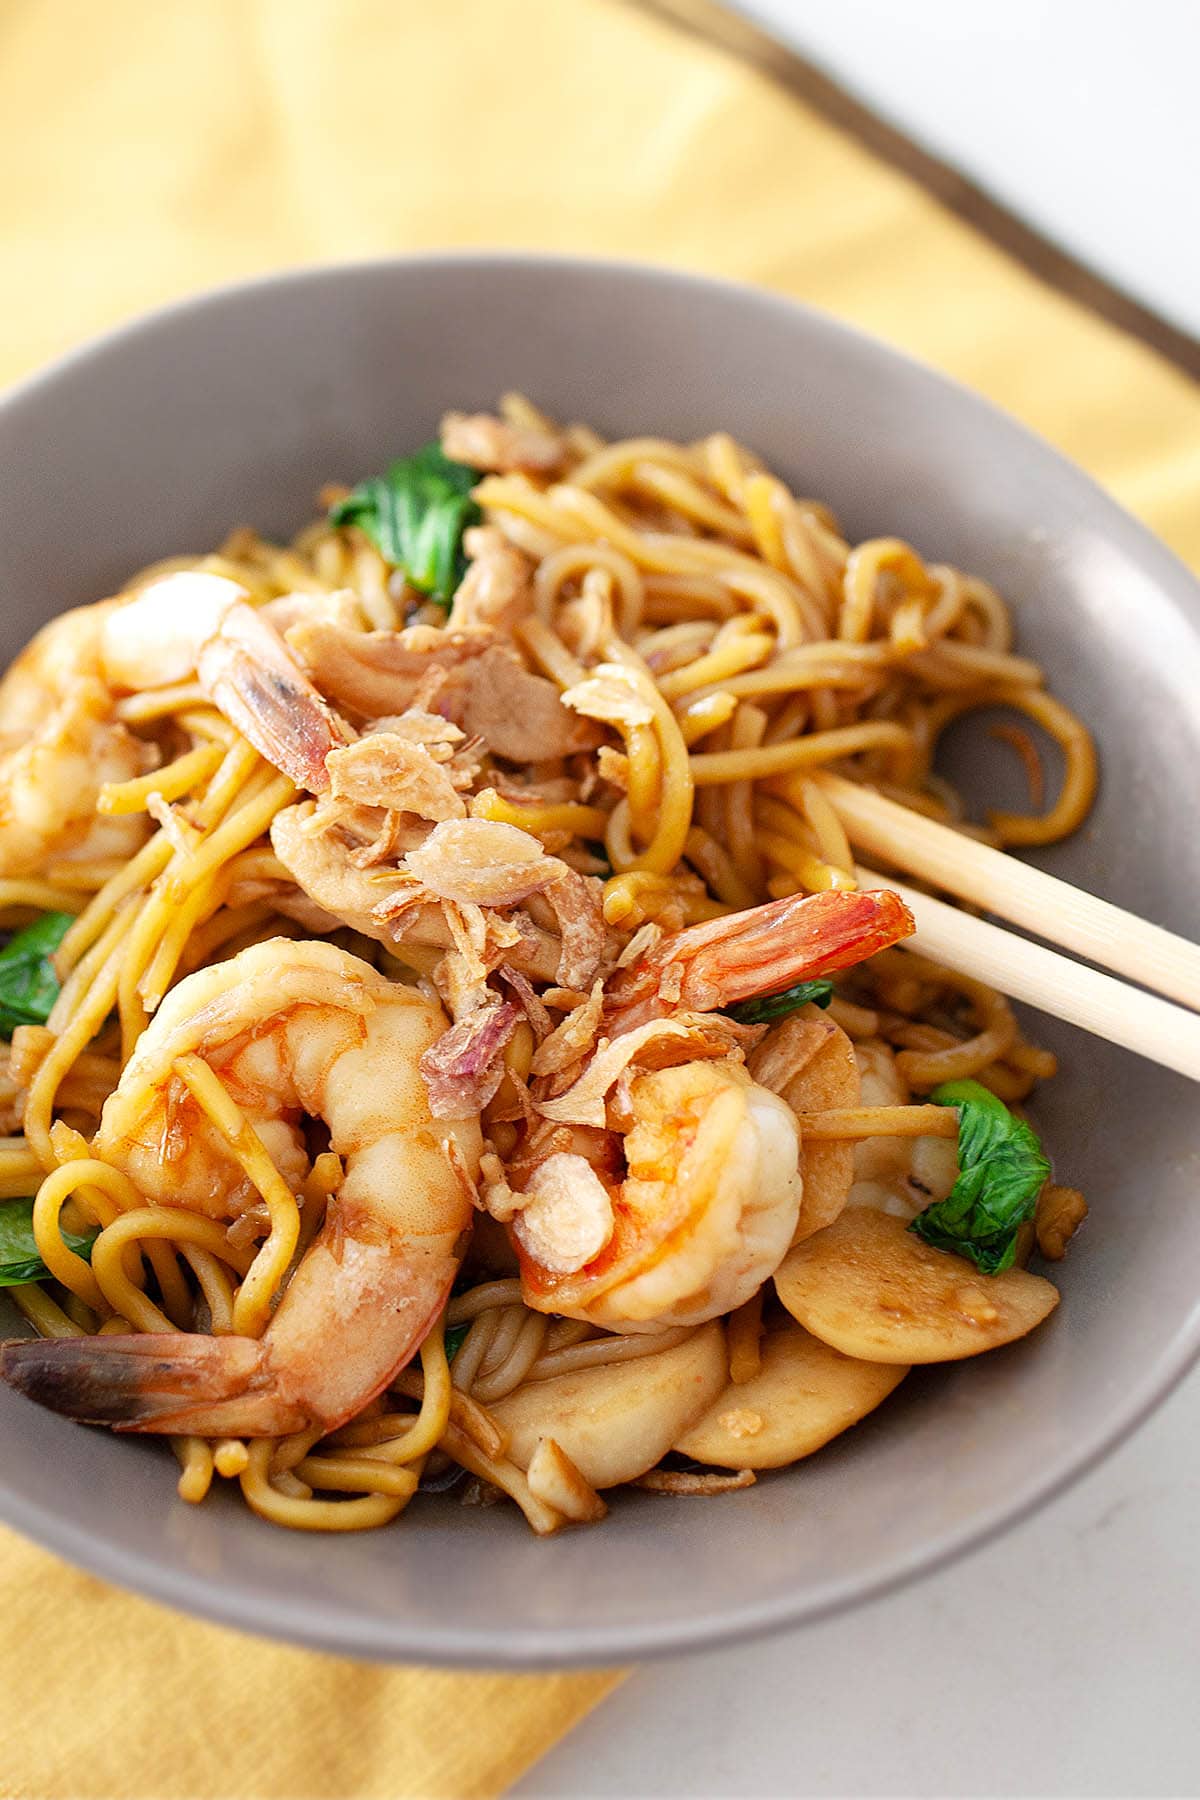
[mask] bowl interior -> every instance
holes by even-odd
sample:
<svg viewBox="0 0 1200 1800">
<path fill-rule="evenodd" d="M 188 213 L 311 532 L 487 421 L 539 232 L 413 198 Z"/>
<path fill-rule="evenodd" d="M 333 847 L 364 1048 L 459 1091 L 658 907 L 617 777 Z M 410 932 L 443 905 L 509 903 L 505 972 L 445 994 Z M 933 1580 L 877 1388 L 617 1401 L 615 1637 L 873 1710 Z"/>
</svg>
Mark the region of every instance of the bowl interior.
<svg viewBox="0 0 1200 1800">
<path fill-rule="evenodd" d="M 323 481 L 355 479 L 432 434 L 446 406 L 488 406 L 504 388 L 523 388 L 555 414 L 587 419 L 607 434 L 689 437 L 723 426 L 745 440 L 799 489 L 828 500 L 853 536 L 899 533 L 928 555 L 984 574 L 1017 604 L 1021 643 L 1099 734 L 1105 779 L 1094 817 L 1079 838 L 1045 857 L 1056 872 L 1172 928 L 1195 931 L 1200 842 L 1182 823 L 1181 772 L 1200 764 L 1200 607 L 1187 572 L 1074 468 L 982 401 L 826 319 L 766 296 L 655 271 L 534 259 L 463 257 L 312 272 L 231 291 L 150 319 L 28 384 L 1 405 L 0 650 L 6 660 L 50 614 L 111 592 L 133 568 L 163 554 L 209 548 L 237 521 L 285 534 L 303 522 Z M 1062 1176 L 1086 1189 L 1093 1214 L 1062 1274 L 1064 1305 L 1032 1342 L 964 1365 L 915 1374 L 876 1416 L 805 1464 L 727 1498 L 687 1504 L 622 1493 L 603 1529 L 535 1542 L 514 1510 L 465 1511 L 450 1499 L 423 1503 L 391 1531 L 319 1540 L 263 1526 L 228 1495 L 191 1510 L 174 1497 L 173 1463 L 163 1448 L 73 1427 L 0 1390 L 0 1513 L 96 1572 L 233 1623 L 361 1655 L 490 1664 L 597 1662 L 704 1643 L 820 1614 L 931 1564 L 1018 1515 L 1127 1431 L 1189 1362 L 1200 1330 L 1193 1270 L 1200 1257 L 1192 1097 L 1184 1081 L 1040 1018 L 1037 1033 L 1062 1055 L 1062 1074 L 1039 1101 L 1039 1119 Z"/>
</svg>

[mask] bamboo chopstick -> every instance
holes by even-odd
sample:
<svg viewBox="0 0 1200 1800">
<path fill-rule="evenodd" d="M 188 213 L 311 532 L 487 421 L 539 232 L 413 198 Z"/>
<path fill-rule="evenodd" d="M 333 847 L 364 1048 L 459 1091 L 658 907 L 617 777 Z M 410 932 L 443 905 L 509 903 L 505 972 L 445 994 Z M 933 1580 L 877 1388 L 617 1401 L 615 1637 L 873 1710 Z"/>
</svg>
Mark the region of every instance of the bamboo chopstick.
<svg viewBox="0 0 1200 1800">
<path fill-rule="evenodd" d="M 812 773 L 839 816 L 852 844 L 872 856 L 880 856 L 941 888 L 1192 1008 L 1200 1009 L 1200 946 L 1191 942 L 1003 852 L 984 845 L 856 783 L 828 772 Z"/>
<path fill-rule="evenodd" d="M 1200 1082 L 1200 1015 L 1081 964 L 867 868 L 856 871 L 863 888 L 891 888 L 909 905 L 917 925 L 916 935 L 904 943 L 947 967 L 975 977 L 1012 998 L 1060 1018 Z"/>
</svg>

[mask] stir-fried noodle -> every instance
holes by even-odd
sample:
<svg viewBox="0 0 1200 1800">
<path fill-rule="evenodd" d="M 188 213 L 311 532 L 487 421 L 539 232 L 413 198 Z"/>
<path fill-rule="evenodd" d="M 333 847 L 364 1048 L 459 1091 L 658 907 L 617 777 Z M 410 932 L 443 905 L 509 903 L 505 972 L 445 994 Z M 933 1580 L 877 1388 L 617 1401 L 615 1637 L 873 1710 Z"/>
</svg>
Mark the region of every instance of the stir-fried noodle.
<svg viewBox="0 0 1200 1800">
<path fill-rule="evenodd" d="M 812 1256 L 774 1290 L 779 1255 L 870 1209 L 903 1227 L 955 1183 L 960 1113 L 929 1093 L 965 1080 L 1018 1107 L 1055 1068 L 997 992 L 902 948 L 896 923 L 826 963 L 837 974 L 829 1003 L 755 1014 L 745 998 L 804 980 L 808 963 L 787 959 L 791 896 L 857 894 L 853 849 L 822 776 L 831 770 L 998 846 L 1049 844 L 1085 819 L 1097 779 L 1090 734 L 1014 647 L 1010 610 L 989 584 L 886 537 L 850 546 L 823 504 L 797 495 L 731 438 L 606 442 L 508 397 L 498 418 L 447 418 L 444 451 L 479 474 L 450 610 L 412 585 L 372 522 L 312 524 L 284 549 L 239 529 L 215 555 L 156 564 L 117 599 L 55 620 L 0 687 L 0 919 L 12 930 L 49 911 L 74 915 L 52 958 L 60 989 L 44 1022 L 15 1022 L 0 1075 L 2 1198 L 35 1195 L 31 1227 L 45 1272 L 10 1291 L 43 1339 L 95 1339 L 84 1355 L 58 1349 L 23 1387 L 76 1416 L 170 1434 L 186 1500 L 234 1479 L 256 1513 L 293 1528 L 351 1530 L 382 1524 L 463 1469 L 473 1498 L 512 1497 L 538 1532 L 603 1513 L 597 1489 L 636 1479 L 667 1492 L 719 1492 L 823 1442 L 821 1421 L 788 1422 L 786 1359 L 825 1357 Z M 355 1232 L 367 1157 L 384 1185 L 417 1181 L 408 1131 L 439 1138 L 448 1250 L 429 1251 L 432 1287 L 398 1288 L 388 1305 L 412 1308 L 420 1354 L 397 1371 L 364 1352 L 360 1388 L 326 1398 L 327 1374 L 247 1355 L 241 1385 L 226 1383 L 237 1344 L 262 1345 L 284 1291 L 328 1328 L 304 1356 L 353 1362 L 356 1259 L 395 1242 L 395 1221 Z M 934 756 L 952 722 L 997 707 L 1029 781 L 1030 808 L 973 822 Z M 951 1258 L 961 1290 L 1019 1281 L 1034 1238 L 1057 1257 L 1085 1209 L 1075 1191 L 1043 1184 L 1044 1169 L 1008 1253 L 1009 1273 Z M 734 1196 L 742 1212 L 716 1229 L 749 1133 L 799 1149 L 801 1175 Z M 751 985 L 732 988 L 722 920 L 777 902 Z M 844 1422 L 876 1405 L 913 1356 L 854 1348 L 863 1394 Z M 205 1340 L 226 1384 L 205 1359 L 132 1359 L 129 1334 Z M 601 1395 L 614 1406 L 611 1443 L 569 1450 L 571 1419 Z M 1059 747 L 1063 774 L 1052 786 L 1030 726 Z M 711 925 L 702 979 L 682 933 Z M 213 603 L 211 628 L 198 653 L 192 610 Z M 782 1237 L 754 1211 L 792 1207 Z M 986 1338 L 992 1301 L 963 1303 Z M 904 1232 L 897 1252 L 945 1257 Z"/>
</svg>

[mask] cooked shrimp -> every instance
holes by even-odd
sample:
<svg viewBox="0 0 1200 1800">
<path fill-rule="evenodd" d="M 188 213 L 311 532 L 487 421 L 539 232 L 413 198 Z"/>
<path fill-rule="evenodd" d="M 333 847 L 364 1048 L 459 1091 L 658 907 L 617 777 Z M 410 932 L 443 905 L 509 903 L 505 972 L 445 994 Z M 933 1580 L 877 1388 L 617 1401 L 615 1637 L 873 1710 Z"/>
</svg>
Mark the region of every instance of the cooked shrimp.
<svg viewBox="0 0 1200 1800">
<path fill-rule="evenodd" d="M 805 1115 L 860 1105 L 860 1073 L 853 1045 L 845 1032 L 819 1008 L 810 1005 L 778 1022 L 749 1056 L 747 1065 L 754 1078 L 784 1099 L 795 1114 Z M 848 1139 L 806 1139 L 802 1131 L 801 1158 L 803 1201 L 793 1241 L 826 1227 L 836 1219 L 847 1202 L 855 1175 L 855 1147 Z"/>
<path fill-rule="evenodd" d="M 414 990 L 388 982 L 360 960 L 328 943 L 273 940 L 187 978 L 165 999 L 104 1110 L 94 1152 L 129 1175 L 149 1200 L 232 1219 L 250 1198 L 241 1168 L 174 1072 L 178 1058 L 197 1054 L 210 1065 L 295 1187 L 304 1171 L 300 1123 L 305 1114 L 324 1119 L 346 1174 L 263 1336 L 118 1335 L 10 1345 L 3 1351 L 2 1374 L 25 1394 L 69 1416 L 133 1431 L 259 1436 L 282 1434 L 317 1424 L 331 1430 L 369 1402 L 411 1358 L 446 1300 L 470 1224 L 480 1140 L 477 1122 L 434 1120 L 417 1065 L 447 1026 L 440 1007 Z"/>
<path fill-rule="evenodd" d="M 8 668 L 0 685 L 0 746 L 8 750 L 27 740 L 46 719 L 47 707 L 59 700 L 71 683 L 81 677 L 100 676 L 98 649 L 102 622 L 115 603 L 107 602 L 98 605 L 78 607 L 53 619 L 38 632 Z"/>
<path fill-rule="evenodd" d="M 204 571 L 175 571 L 151 583 L 106 614 L 100 634 L 99 657 L 105 679 L 113 689 L 137 691 L 197 678 L 209 699 L 265 758 L 303 788 L 319 793 L 329 788 L 326 754 L 348 742 L 346 729 L 305 675 L 278 631 L 249 604 L 249 592 L 228 578 Z"/>
<path fill-rule="evenodd" d="M 526 1304 L 618 1331 L 659 1331 L 671 1326 L 697 1324 L 735 1309 L 769 1277 L 790 1246 L 801 1198 L 798 1131 L 790 1109 L 731 1060 L 687 1063 L 642 1074 L 630 1084 L 629 1102 L 634 1124 L 623 1139 L 625 1175 L 612 1189 L 584 1158 L 568 1153 L 554 1153 L 538 1169 L 527 1188 L 532 1197 L 513 1225 Z M 579 1254 L 590 1257 L 572 1268 Z"/>
<path fill-rule="evenodd" d="M 875 1137 L 858 1140 L 853 1146 L 853 1180 L 846 1204 L 869 1207 L 910 1219 L 934 1201 L 946 1198 L 958 1174 L 956 1140 L 936 1137 Z M 906 1105 L 913 1096 L 898 1068 L 892 1048 L 880 1039 L 864 1039 L 853 1045 L 861 1083 L 860 1105 L 871 1108 Z"/>
<path fill-rule="evenodd" d="M 0 681 L 0 872 L 9 877 L 31 873 L 51 858 L 58 860 L 124 858 L 134 855 L 146 833 L 146 821 L 138 816 L 106 817 L 96 810 L 101 785 L 134 778 L 145 770 L 145 747 L 112 716 L 111 698 L 100 677 L 99 638 L 111 604 L 79 608 L 52 621 L 33 640 Z"/>
<path fill-rule="evenodd" d="M 601 1040 L 591 1068 L 567 1094 L 539 1104 L 545 1118 L 566 1128 L 569 1142 L 543 1135 L 549 1155 L 517 1157 L 526 1174 L 513 1229 L 527 1305 L 629 1332 L 702 1322 L 742 1305 L 774 1270 L 794 1238 L 802 1197 L 799 1132 L 792 1108 L 749 1074 L 741 1062 L 711 1041 L 682 1061 L 705 1026 L 696 1016 L 867 957 L 911 931 L 911 918 L 894 894 L 827 893 L 775 903 L 684 930 L 620 973 L 610 985 L 604 1017 L 613 1037 Z M 667 1036 L 675 1064 L 628 1076 L 628 1060 L 645 1045 L 661 1063 Z M 604 1111 L 604 1087 L 625 1080 L 628 1091 Z M 628 1129 L 616 1147 L 604 1126 L 621 1114 Z"/>
<path fill-rule="evenodd" d="M 709 1012 L 854 965 L 912 933 L 912 918 L 902 901 L 891 891 L 851 892 L 832 890 L 814 894 L 793 896 L 687 928 L 667 939 L 616 976 L 608 988 L 606 1013 L 619 1032 L 679 1008 Z"/>
</svg>

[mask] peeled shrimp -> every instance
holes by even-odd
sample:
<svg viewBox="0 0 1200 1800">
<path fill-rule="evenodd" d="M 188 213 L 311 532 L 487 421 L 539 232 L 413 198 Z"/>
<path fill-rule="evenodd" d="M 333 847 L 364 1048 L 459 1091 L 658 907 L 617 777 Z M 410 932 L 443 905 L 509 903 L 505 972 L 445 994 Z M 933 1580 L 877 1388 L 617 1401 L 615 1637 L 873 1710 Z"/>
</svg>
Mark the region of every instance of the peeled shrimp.
<svg viewBox="0 0 1200 1800">
<path fill-rule="evenodd" d="M 885 1136 L 850 1138 L 803 1137 L 801 1167 L 805 1195 L 794 1242 L 832 1223 L 848 1204 L 869 1207 L 910 1219 L 931 1202 L 946 1198 L 958 1174 L 956 1143 L 943 1137 Z M 783 1097 L 798 1115 L 811 1115 L 830 1110 L 906 1106 L 912 1097 L 889 1045 L 876 1037 L 852 1043 L 835 1021 L 813 1006 L 780 1021 L 751 1053 L 746 1064 L 755 1078 Z"/>
<path fill-rule="evenodd" d="M 347 743 L 345 728 L 320 696 L 273 625 L 249 604 L 249 592 L 227 577 L 185 569 L 156 579 L 106 614 L 100 636 L 99 657 L 105 679 L 114 690 L 138 691 L 197 678 L 210 700 L 266 759 L 301 787 L 323 793 L 330 784 L 324 761 L 329 751 Z"/>
<path fill-rule="evenodd" d="M 54 618 L 35 635 L 9 667 L 0 684 L 0 745 L 9 750 L 27 740 L 46 719 L 47 707 L 56 703 L 79 677 L 100 677 L 99 643 L 102 621 L 115 603 L 107 602 L 98 605 L 78 607 Z"/>
<path fill-rule="evenodd" d="M 518 1214 L 514 1227 L 526 1304 L 615 1330 L 646 1331 L 699 1323 L 734 1310 L 770 1276 L 790 1245 L 800 1203 L 799 1140 L 794 1117 L 784 1102 L 752 1081 L 740 1064 L 727 1060 L 688 1063 L 643 1074 L 631 1084 L 629 1100 L 635 1123 L 624 1139 L 625 1177 L 611 1194 L 584 1159 L 561 1153 L 548 1159 L 535 1179 L 532 1204 Z M 581 1214 L 608 1235 L 603 1247 L 576 1272 L 555 1270 L 578 1242 L 591 1249 L 589 1238 L 577 1230 Z"/>
<path fill-rule="evenodd" d="M 912 919 L 892 893 L 829 893 L 790 899 L 686 929 L 619 974 L 609 987 L 604 1015 L 610 1038 L 601 1040 L 592 1067 L 611 1067 L 613 1084 L 620 1076 L 621 1041 L 676 1065 L 623 1076 L 624 1140 L 614 1146 L 594 1077 L 586 1072 L 570 1092 L 540 1106 L 544 1115 L 577 1131 L 573 1142 L 560 1148 L 556 1137 L 525 1181 L 512 1228 L 527 1305 L 626 1332 L 696 1324 L 732 1310 L 749 1298 L 778 1265 L 793 1239 L 802 1199 L 799 1134 L 793 1110 L 730 1054 L 720 1055 L 719 1036 L 687 1060 L 689 1031 L 703 1037 L 706 1026 L 696 1016 L 852 963 L 909 934 Z"/>
<path fill-rule="evenodd" d="M 860 1104 L 860 1074 L 853 1046 L 845 1032 L 821 1009 L 809 1005 L 776 1024 L 749 1056 L 747 1066 L 754 1077 L 783 1098 L 795 1114 L 812 1114 L 832 1109 L 851 1108 Z M 830 1224 L 846 1205 L 855 1176 L 855 1145 L 844 1139 L 802 1139 L 801 1170 L 804 1188 L 802 1205 L 794 1236 L 794 1242 Z"/>
<path fill-rule="evenodd" d="M 111 605 L 75 608 L 40 631 L 0 681 L 0 873 L 13 878 L 42 868 L 50 857 L 60 861 L 125 858 L 135 854 L 146 833 L 145 820 L 137 816 L 105 817 L 96 810 L 101 785 L 129 780 L 143 772 L 145 749 L 112 715 L 111 697 L 103 681 L 99 653 L 100 634 Z"/>
<path fill-rule="evenodd" d="M 853 1146 L 853 1178 L 845 1204 L 871 1208 L 911 1220 L 928 1205 L 947 1197 L 958 1175 L 957 1140 L 937 1137 L 876 1137 L 857 1140 Z M 913 1099 L 890 1046 L 880 1039 L 862 1039 L 853 1046 L 861 1083 L 860 1105 L 871 1108 L 906 1105 Z"/>
<path fill-rule="evenodd" d="M 447 1299 L 470 1224 L 480 1141 L 477 1122 L 435 1120 L 429 1110 L 418 1061 L 447 1027 L 440 1008 L 415 990 L 390 983 L 357 958 L 327 943 L 272 940 L 188 977 L 166 997 L 104 1109 L 94 1153 L 126 1173 L 149 1200 L 234 1219 L 252 1197 L 239 1163 L 173 1072 L 178 1058 L 196 1054 L 209 1064 L 294 1188 L 303 1176 L 302 1117 L 323 1118 L 346 1171 L 323 1222 L 262 1336 L 118 1335 L 7 1345 L 2 1374 L 28 1396 L 74 1418 L 134 1431 L 273 1436 L 317 1425 L 332 1430 L 372 1399 L 411 1358 Z"/>
</svg>

